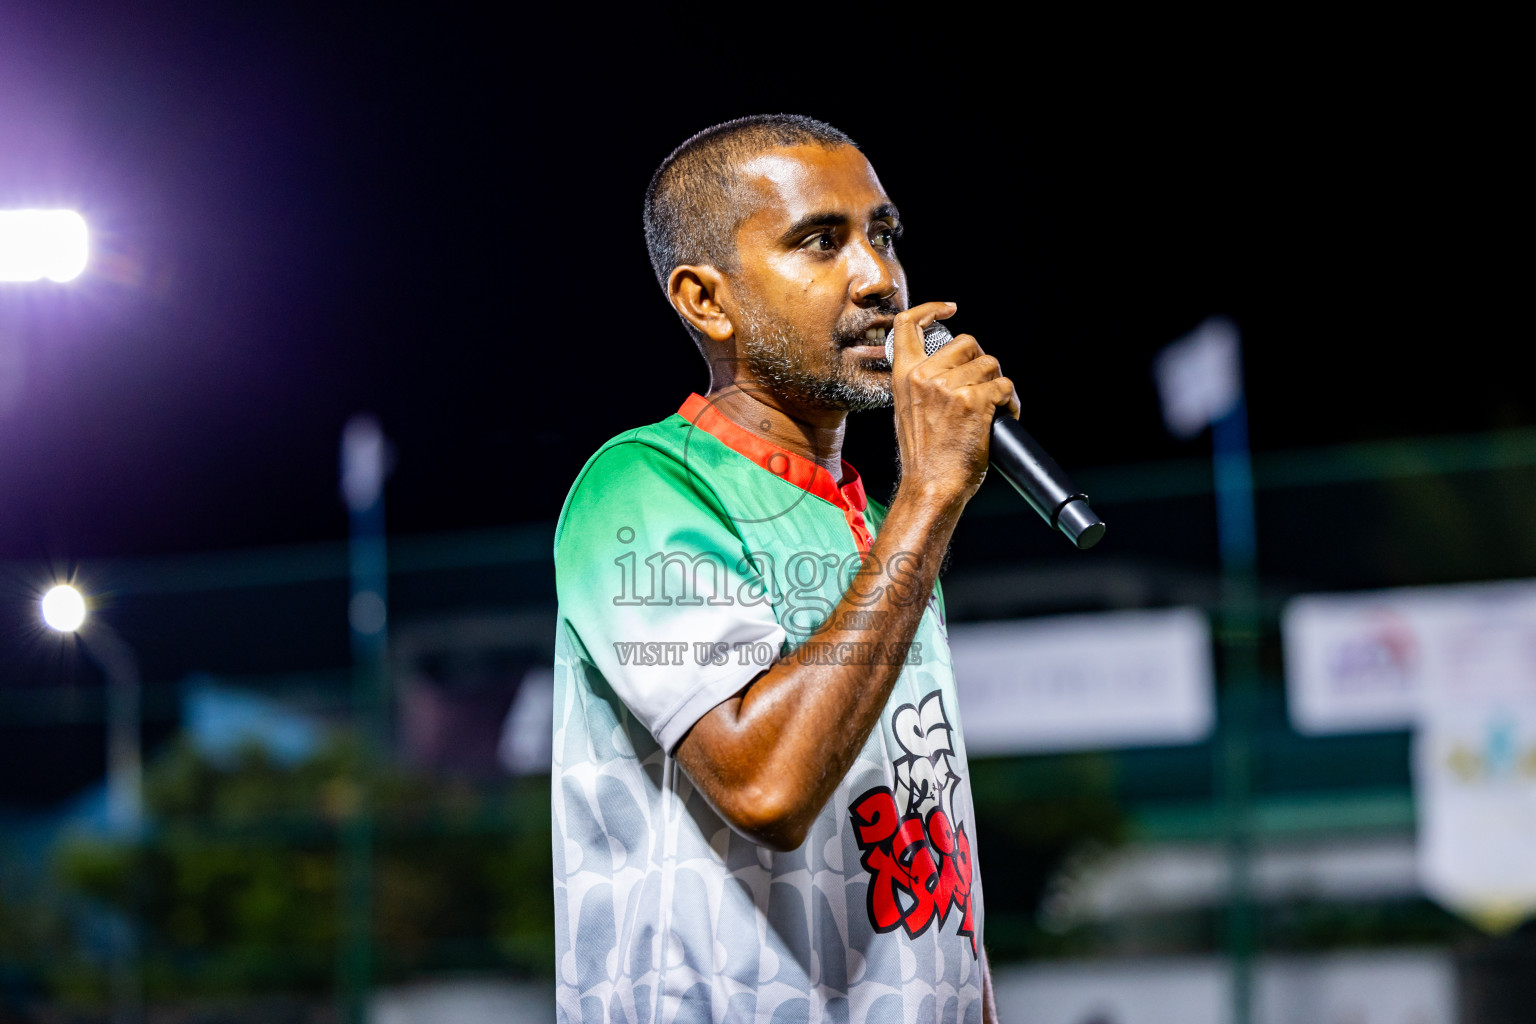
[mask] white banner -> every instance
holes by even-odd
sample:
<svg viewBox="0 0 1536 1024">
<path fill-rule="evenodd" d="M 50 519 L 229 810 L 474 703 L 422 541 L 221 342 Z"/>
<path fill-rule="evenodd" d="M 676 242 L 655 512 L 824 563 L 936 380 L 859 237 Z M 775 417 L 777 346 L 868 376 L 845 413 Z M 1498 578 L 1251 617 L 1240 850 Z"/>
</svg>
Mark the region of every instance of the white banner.
<svg viewBox="0 0 1536 1024">
<path fill-rule="evenodd" d="M 1442 704 L 1461 706 L 1470 700 L 1536 697 L 1536 583 L 1522 581 L 1295 597 L 1282 617 L 1289 713 L 1293 726 L 1302 733 L 1313 734 L 1412 729 L 1423 709 Z"/>
<path fill-rule="evenodd" d="M 1536 702 L 1519 703 L 1475 702 L 1461 709 L 1437 708 L 1420 726 L 1414 742 L 1414 786 L 1417 809 L 1420 881 L 1429 897 L 1496 932 L 1519 924 L 1536 906 L 1536 741 Z"/>
<path fill-rule="evenodd" d="M 1210 629 L 1204 614 L 1195 609 L 1180 609 L 1120 612 L 953 626 L 949 631 L 967 751 L 972 756 L 1199 742 L 1209 736 L 1215 719 Z"/>
<path fill-rule="evenodd" d="M 1514 926 L 1536 908 L 1536 717 L 1536 582 L 1521 581 L 1295 598 L 1283 617 L 1290 716 L 1298 731 L 1316 733 L 1415 728 L 1413 776 L 1418 832 L 1419 881 L 1429 897 L 1494 931 Z"/>
</svg>

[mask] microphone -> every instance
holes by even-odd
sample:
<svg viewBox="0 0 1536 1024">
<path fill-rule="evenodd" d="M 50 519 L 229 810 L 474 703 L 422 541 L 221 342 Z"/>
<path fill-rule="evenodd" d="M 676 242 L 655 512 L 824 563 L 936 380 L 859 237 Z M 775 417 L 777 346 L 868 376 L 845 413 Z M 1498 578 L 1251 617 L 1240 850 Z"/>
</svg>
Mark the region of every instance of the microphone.
<svg viewBox="0 0 1536 1024">
<path fill-rule="evenodd" d="M 990 466 L 1006 479 L 1053 529 L 1059 530 L 1081 550 L 1092 548 L 1104 535 L 1105 525 L 1089 506 L 1087 495 L 1078 491 L 1067 476 L 1022 426 L 1004 408 L 999 408 L 991 425 Z M 955 339 L 941 321 L 935 321 L 924 330 L 924 348 L 928 356 Z M 894 333 L 893 329 L 886 336 L 886 359 L 894 365 Z"/>
</svg>

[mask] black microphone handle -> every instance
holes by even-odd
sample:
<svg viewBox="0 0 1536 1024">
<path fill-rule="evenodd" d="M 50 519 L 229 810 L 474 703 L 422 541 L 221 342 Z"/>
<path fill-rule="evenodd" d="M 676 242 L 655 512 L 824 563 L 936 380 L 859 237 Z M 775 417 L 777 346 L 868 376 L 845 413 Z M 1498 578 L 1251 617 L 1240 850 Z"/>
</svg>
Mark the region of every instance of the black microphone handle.
<svg viewBox="0 0 1536 1024">
<path fill-rule="evenodd" d="M 1011 484 L 1052 528 L 1061 531 L 1079 550 L 1086 550 L 1098 543 L 1105 531 L 1105 524 L 1090 508 L 1087 495 L 1077 491 L 1068 477 L 1026 430 L 1004 410 L 999 409 L 993 420 L 991 436 L 990 465 Z M 924 347 L 927 355 L 931 355 L 954 338 L 941 321 L 935 321 L 924 330 Z M 892 331 L 887 334 L 886 349 L 887 361 L 894 363 L 894 335 Z"/>
<path fill-rule="evenodd" d="M 993 421 L 991 433 L 990 465 L 1020 493 L 1031 507 L 1054 529 L 1060 530 L 1081 550 L 1088 550 L 1101 539 L 1105 531 L 1105 525 L 1089 506 L 1087 495 L 1077 491 L 1068 477 L 1027 431 L 1005 410 L 1000 408 Z"/>
</svg>

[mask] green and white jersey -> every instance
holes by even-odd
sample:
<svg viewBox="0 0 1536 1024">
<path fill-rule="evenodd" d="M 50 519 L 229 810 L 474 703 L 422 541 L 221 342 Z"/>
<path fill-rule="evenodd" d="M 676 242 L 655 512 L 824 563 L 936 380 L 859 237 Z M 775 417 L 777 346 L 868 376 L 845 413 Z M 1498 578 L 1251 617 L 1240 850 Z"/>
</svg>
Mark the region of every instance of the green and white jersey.
<svg viewBox="0 0 1536 1024">
<path fill-rule="evenodd" d="M 848 465 L 840 487 L 825 470 L 748 432 L 694 394 L 675 416 L 615 437 L 588 460 L 565 502 L 554 542 L 558 593 L 552 793 L 559 1019 L 567 1023 L 832 1022 L 872 1024 L 980 1021 L 983 900 L 974 847 L 974 814 L 940 596 L 935 591 L 909 648 L 889 644 L 876 612 L 857 612 L 869 642 L 829 645 L 812 637 L 851 585 L 868 592 L 856 575 L 883 515 Z M 782 657 L 905 662 L 879 724 L 799 850 L 777 854 L 737 834 L 712 810 L 671 755 L 694 723 Z"/>
</svg>

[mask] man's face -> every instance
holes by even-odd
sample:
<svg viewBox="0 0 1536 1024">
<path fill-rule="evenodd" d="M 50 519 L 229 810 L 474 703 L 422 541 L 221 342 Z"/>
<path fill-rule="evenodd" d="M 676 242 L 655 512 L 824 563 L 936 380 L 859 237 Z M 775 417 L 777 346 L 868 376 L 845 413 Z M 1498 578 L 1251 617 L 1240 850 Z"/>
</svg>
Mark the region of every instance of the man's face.
<svg viewBox="0 0 1536 1024">
<path fill-rule="evenodd" d="M 776 397 L 803 408 L 854 410 L 886 406 L 891 403 L 890 372 L 883 345 L 895 315 L 908 306 L 906 279 L 894 249 L 900 219 L 867 160 L 851 145 L 828 149 L 813 145 L 773 149 L 750 160 L 740 171 L 743 184 L 754 192 L 755 210 L 737 230 L 739 271 L 731 276 L 738 349 L 754 382 Z"/>
</svg>

